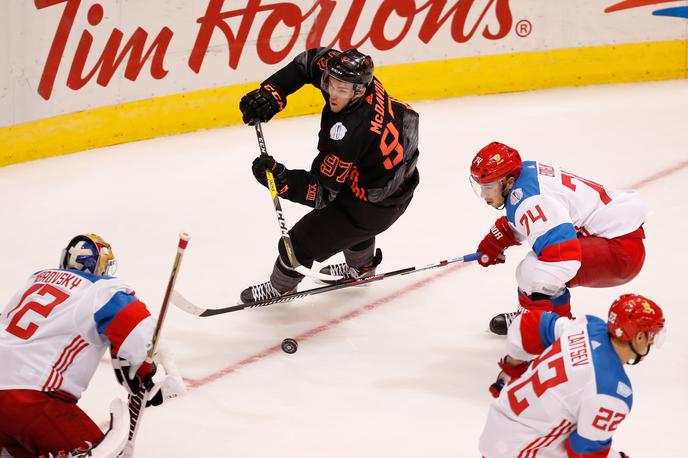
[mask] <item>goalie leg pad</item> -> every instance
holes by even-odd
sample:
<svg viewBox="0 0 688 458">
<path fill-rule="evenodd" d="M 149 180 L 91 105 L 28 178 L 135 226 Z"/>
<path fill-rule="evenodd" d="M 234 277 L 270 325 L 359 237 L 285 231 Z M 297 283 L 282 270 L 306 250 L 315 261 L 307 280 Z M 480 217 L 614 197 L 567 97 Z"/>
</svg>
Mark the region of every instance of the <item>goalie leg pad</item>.
<svg viewBox="0 0 688 458">
<path fill-rule="evenodd" d="M 110 408 L 110 426 L 103 439 L 97 446 L 89 450 L 76 450 L 67 456 L 74 458 L 115 458 L 120 457 L 127 444 L 129 429 L 129 417 L 127 408 L 121 399 L 116 398 L 111 401 Z"/>
</svg>

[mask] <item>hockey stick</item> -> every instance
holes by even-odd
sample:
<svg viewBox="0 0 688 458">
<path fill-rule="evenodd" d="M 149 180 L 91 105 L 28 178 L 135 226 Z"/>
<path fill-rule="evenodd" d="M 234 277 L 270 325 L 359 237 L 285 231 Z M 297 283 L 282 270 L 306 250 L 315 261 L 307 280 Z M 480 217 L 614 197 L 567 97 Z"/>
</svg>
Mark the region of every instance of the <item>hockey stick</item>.
<svg viewBox="0 0 688 458">
<path fill-rule="evenodd" d="M 146 361 L 151 362 L 156 350 L 157 345 L 170 301 L 183 255 L 188 244 L 190 237 L 187 233 L 180 233 L 179 238 L 177 252 L 163 300 L 149 350 L 148 351 Z M 133 395 L 129 395 L 128 402 L 128 407 L 130 415 L 130 424 L 128 442 L 121 457 L 132 457 L 133 453 L 135 440 L 148 397 L 148 392 L 142 385 L 140 391 Z"/>
<path fill-rule="evenodd" d="M 409 267 L 373 276 L 363 279 L 353 279 L 345 280 L 335 284 L 314 288 L 281 296 L 276 298 L 261 301 L 218 308 L 203 308 L 192 303 L 176 290 L 173 292 L 172 301 L 175 306 L 189 313 L 197 316 L 204 317 L 227 313 L 250 308 L 267 306 L 272 304 L 288 302 L 303 297 L 370 283 L 382 280 L 391 277 L 401 275 L 406 275 L 444 266 L 459 262 L 470 262 L 478 259 L 481 253 L 473 253 L 460 257 L 441 261 L 421 267 Z"/>
<path fill-rule="evenodd" d="M 300 264 L 295 256 L 287 226 L 283 213 L 273 174 L 269 169 L 265 169 L 268 186 L 270 191 L 278 223 L 281 233 L 281 237 L 285 247 L 291 268 L 303 275 L 321 280 L 336 281 L 341 280 L 342 276 L 334 276 L 314 271 Z M 268 155 L 260 121 L 256 119 L 254 123 L 261 157 Z"/>
</svg>

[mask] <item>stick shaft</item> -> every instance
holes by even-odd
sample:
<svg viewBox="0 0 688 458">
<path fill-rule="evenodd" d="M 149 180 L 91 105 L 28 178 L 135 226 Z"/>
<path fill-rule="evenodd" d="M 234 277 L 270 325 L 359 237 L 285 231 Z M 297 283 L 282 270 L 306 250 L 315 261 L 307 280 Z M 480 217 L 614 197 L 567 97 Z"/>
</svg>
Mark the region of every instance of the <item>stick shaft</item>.
<svg viewBox="0 0 688 458">
<path fill-rule="evenodd" d="M 188 244 L 190 237 L 187 233 L 180 233 L 177 251 L 164 297 L 152 339 L 150 348 L 147 355 L 147 361 L 151 361 L 155 353 L 172 294 L 183 255 Z M 129 395 L 128 400 L 128 407 L 130 415 L 130 425 L 128 442 L 124 452 L 124 457 L 132 457 L 137 433 L 141 422 L 148 396 L 146 389 L 142 386 L 140 391 L 134 395 Z"/>
<path fill-rule="evenodd" d="M 290 266 L 295 269 L 300 265 L 294 253 L 285 218 L 282 209 L 281 204 L 275 183 L 273 174 L 270 170 L 266 170 L 266 176 L 274 207 L 283 242 L 285 247 Z M 258 141 L 259 148 L 261 157 L 268 155 L 260 121 L 256 120 L 254 124 Z"/>
<path fill-rule="evenodd" d="M 181 233 L 179 236 L 177 251 L 163 300 L 163 301 L 152 339 L 151 347 L 148 353 L 148 358 L 152 358 L 155 352 L 160 336 L 161 331 L 169 306 L 171 295 L 175 285 L 177 276 L 183 255 L 187 247 L 190 236 L 186 233 Z"/>
<path fill-rule="evenodd" d="M 472 253 L 461 257 L 441 261 L 421 267 L 408 267 L 380 274 L 363 279 L 344 281 L 340 283 L 319 287 L 285 295 L 272 299 L 252 303 L 235 305 L 217 308 L 203 308 L 192 303 L 177 291 L 174 292 L 173 303 L 179 308 L 187 312 L 195 315 L 204 317 L 227 313 L 242 310 L 249 308 L 262 307 L 278 303 L 289 302 L 304 297 L 328 292 L 350 287 L 362 285 L 382 280 L 389 277 L 406 275 L 441 267 L 460 262 L 470 262 L 478 259 L 481 253 Z"/>
</svg>

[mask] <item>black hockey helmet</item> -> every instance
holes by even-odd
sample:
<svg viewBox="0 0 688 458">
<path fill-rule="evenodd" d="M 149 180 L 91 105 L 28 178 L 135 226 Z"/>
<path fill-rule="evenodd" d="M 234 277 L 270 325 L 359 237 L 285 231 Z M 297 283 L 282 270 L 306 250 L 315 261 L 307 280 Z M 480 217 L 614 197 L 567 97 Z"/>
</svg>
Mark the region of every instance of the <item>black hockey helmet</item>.
<svg viewBox="0 0 688 458">
<path fill-rule="evenodd" d="M 373 81 L 374 65 L 371 57 L 360 52 L 354 48 L 346 50 L 328 60 L 326 70 L 323 74 L 321 85 L 322 89 L 327 92 L 327 84 L 330 76 L 338 80 L 354 84 L 354 96 L 356 97 L 361 95 L 365 92 L 365 88 Z"/>
</svg>

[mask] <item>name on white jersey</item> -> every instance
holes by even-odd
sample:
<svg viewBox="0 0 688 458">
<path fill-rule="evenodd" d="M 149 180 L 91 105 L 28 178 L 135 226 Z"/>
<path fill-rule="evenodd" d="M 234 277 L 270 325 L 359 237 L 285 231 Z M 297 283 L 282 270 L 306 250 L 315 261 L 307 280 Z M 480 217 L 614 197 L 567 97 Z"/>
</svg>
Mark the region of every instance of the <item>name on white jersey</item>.
<svg viewBox="0 0 688 458">
<path fill-rule="evenodd" d="M 583 330 L 578 333 L 569 335 L 567 338 L 569 345 L 569 357 L 573 366 L 583 366 L 589 364 L 589 355 L 587 345 L 587 339 Z"/>
<path fill-rule="evenodd" d="M 69 272 L 51 271 L 45 271 L 38 274 L 34 280 L 34 283 L 46 283 L 53 284 L 57 286 L 63 286 L 71 290 L 80 285 L 83 280 L 82 278 Z"/>
</svg>

